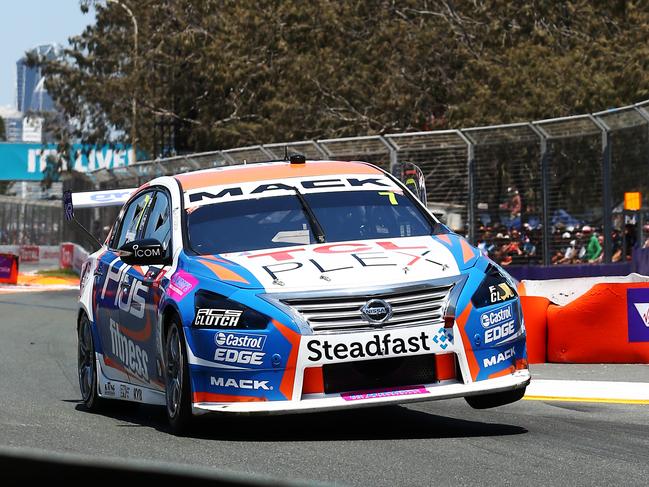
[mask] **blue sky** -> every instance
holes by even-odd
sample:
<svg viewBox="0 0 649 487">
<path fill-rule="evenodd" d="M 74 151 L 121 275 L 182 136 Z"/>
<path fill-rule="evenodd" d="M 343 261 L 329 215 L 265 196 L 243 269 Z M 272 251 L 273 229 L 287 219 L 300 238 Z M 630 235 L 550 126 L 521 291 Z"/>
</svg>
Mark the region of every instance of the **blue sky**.
<svg viewBox="0 0 649 487">
<path fill-rule="evenodd" d="M 30 48 L 41 44 L 56 43 L 66 46 L 68 37 L 81 33 L 86 26 L 94 21 L 94 13 L 82 14 L 79 8 L 79 0 L 0 0 L 2 12 L 2 27 L 0 31 L 0 105 L 8 105 L 15 106 L 15 81 L 16 71 L 15 62 Z"/>
</svg>

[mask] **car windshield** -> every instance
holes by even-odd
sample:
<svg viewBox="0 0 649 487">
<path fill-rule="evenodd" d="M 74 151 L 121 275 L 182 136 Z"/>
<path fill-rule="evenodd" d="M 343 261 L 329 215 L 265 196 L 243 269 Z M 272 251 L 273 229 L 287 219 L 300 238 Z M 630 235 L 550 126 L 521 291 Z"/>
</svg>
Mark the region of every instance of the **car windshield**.
<svg viewBox="0 0 649 487">
<path fill-rule="evenodd" d="M 283 196 L 235 201 L 201 206 L 188 213 L 187 222 L 190 248 L 200 254 L 215 254 L 255 250 L 317 243 L 311 223 L 296 194 Z M 326 242 L 331 242 L 430 235 L 442 229 L 441 225 L 433 226 L 429 220 L 408 196 L 392 191 L 357 191 L 353 192 L 333 192 L 304 194 L 306 201 L 324 231 Z"/>
</svg>

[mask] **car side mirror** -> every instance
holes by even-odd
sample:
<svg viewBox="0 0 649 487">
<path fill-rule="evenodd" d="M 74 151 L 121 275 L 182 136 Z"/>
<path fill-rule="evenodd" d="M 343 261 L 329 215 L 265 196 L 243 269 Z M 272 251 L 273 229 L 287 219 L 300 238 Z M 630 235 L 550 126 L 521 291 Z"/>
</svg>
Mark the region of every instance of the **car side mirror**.
<svg viewBox="0 0 649 487">
<path fill-rule="evenodd" d="M 165 265 L 170 263 L 170 259 L 166 257 L 166 250 L 162 244 L 156 239 L 142 239 L 129 242 L 118 249 L 118 253 L 124 263 L 130 265 Z"/>
</svg>

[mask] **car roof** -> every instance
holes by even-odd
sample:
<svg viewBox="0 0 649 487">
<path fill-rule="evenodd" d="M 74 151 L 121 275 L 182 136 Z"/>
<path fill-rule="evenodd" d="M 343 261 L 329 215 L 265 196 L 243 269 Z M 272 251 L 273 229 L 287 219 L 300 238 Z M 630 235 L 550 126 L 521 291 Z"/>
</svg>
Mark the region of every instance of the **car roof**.
<svg viewBox="0 0 649 487">
<path fill-rule="evenodd" d="M 290 163 L 286 161 L 279 162 L 259 163 L 244 165 L 228 166 L 185 173 L 174 176 L 179 182 L 184 191 L 225 184 L 233 184 L 257 181 L 332 175 L 359 174 L 378 175 L 383 174 L 380 169 L 370 164 L 358 161 L 308 161 L 302 164 Z"/>
</svg>

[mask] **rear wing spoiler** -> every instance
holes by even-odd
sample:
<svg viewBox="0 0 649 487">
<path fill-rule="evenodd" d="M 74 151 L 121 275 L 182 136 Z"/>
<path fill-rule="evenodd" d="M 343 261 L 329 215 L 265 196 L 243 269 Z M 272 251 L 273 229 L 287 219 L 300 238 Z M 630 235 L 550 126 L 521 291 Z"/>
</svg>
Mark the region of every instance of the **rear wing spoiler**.
<svg viewBox="0 0 649 487">
<path fill-rule="evenodd" d="M 95 208 L 113 206 L 121 206 L 126 202 L 137 188 L 124 189 L 99 191 L 72 193 L 70 190 L 64 191 L 62 199 L 64 215 L 66 220 L 74 223 L 82 230 L 97 244 L 98 248 L 102 248 L 102 243 L 77 220 L 74 215 L 74 208 Z"/>
<path fill-rule="evenodd" d="M 113 206 L 120 206 L 125 203 L 137 188 L 124 189 L 70 193 L 71 197 L 71 203 L 74 208 L 93 208 Z"/>
</svg>

